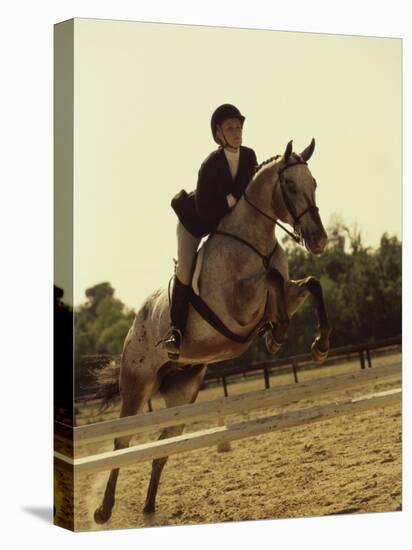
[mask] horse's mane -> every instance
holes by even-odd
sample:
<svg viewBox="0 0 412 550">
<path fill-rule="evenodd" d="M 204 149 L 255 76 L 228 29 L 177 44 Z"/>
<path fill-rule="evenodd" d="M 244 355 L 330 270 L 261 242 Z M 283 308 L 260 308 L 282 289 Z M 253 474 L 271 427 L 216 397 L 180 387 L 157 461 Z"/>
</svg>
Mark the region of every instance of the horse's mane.
<svg viewBox="0 0 412 550">
<path fill-rule="evenodd" d="M 263 168 L 273 161 L 278 159 L 282 157 L 282 155 L 278 154 L 274 156 L 273 156 L 257 165 L 255 169 L 254 176 L 256 176 L 260 171 Z M 301 160 L 301 157 L 297 154 L 293 152 L 292 153 L 290 158 L 296 160 Z"/>
<path fill-rule="evenodd" d="M 282 156 L 278 154 L 274 156 L 273 156 L 257 165 L 255 169 L 255 175 L 265 166 L 274 160 L 276 160 L 280 158 Z"/>
</svg>

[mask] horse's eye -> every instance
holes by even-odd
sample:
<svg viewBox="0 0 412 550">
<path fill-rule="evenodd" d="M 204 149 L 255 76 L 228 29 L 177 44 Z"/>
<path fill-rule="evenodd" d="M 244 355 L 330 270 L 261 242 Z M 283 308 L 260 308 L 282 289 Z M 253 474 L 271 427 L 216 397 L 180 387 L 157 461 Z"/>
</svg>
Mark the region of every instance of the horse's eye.
<svg viewBox="0 0 412 550">
<path fill-rule="evenodd" d="M 285 179 L 285 180 L 287 187 L 288 191 L 293 192 L 291 193 L 295 193 L 297 192 L 297 188 L 296 184 L 293 180 Z"/>
</svg>

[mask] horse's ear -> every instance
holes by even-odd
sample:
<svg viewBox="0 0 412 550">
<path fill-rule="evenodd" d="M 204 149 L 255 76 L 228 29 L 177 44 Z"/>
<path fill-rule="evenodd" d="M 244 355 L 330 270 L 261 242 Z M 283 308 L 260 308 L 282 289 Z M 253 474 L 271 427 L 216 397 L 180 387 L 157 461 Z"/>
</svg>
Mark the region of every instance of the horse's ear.
<svg viewBox="0 0 412 550">
<path fill-rule="evenodd" d="M 315 147 L 315 140 L 313 137 L 312 140 L 310 144 L 304 149 L 300 155 L 303 159 L 306 163 L 312 155 Z"/>
<path fill-rule="evenodd" d="M 291 140 L 287 145 L 286 149 L 283 156 L 286 163 L 288 161 L 290 156 L 292 152 L 293 144 L 292 145 L 293 140 Z"/>
</svg>

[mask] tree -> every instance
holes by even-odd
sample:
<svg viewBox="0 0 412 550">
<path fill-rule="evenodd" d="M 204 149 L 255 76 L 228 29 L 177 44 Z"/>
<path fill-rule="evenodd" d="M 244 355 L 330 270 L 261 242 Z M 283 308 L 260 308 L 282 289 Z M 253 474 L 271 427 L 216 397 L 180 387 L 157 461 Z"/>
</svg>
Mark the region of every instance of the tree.
<svg viewBox="0 0 412 550">
<path fill-rule="evenodd" d="M 104 354 L 121 354 L 123 343 L 135 315 L 134 311 L 127 309 L 121 301 L 114 297 L 114 290 L 109 282 L 104 282 L 87 289 L 85 294 L 89 301 L 75 309 L 76 342 L 76 357 L 78 358 L 83 355 Z"/>
</svg>

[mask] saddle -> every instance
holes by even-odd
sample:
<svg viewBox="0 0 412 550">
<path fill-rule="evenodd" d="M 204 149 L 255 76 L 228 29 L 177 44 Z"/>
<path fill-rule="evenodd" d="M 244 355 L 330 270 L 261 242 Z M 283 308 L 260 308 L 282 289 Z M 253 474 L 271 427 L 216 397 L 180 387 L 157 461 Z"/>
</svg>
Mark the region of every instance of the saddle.
<svg viewBox="0 0 412 550">
<path fill-rule="evenodd" d="M 205 248 L 203 243 L 200 248 L 197 252 L 195 258 L 195 265 L 193 274 L 192 279 L 192 291 L 198 296 L 200 296 L 200 292 L 199 281 L 203 265 Z"/>
</svg>

